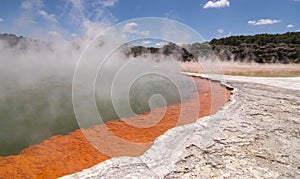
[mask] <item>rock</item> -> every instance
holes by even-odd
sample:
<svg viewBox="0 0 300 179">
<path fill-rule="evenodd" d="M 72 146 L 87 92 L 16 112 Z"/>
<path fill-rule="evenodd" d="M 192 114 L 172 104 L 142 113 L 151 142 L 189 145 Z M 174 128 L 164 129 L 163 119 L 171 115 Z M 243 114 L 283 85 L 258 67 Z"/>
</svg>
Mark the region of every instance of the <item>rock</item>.
<svg viewBox="0 0 300 179">
<path fill-rule="evenodd" d="M 135 168 L 121 167 L 113 171 L 121 176 L 130 178 L 130 174 L 134 172 L 134 177 L 140 178 L 144 177 L 161 178 L 213 178 L 211 177 L 223 178 L 299 178 L 300 174 L 300 157 L 299 153 L 300 145 L 300 127 L 299 123 L 300 115 L 300 107 L 299 103 L 300 99 L 300 78 L 265 78 L 227 77 L 229 85 L 235 87 L 231 100 L 225 107 L 214 115 L 200 119 L 195 124 L 191 124 L 181 127 L 171 129 L 164 135 L 158 138 L 152 147 L 147 151 L 145 155 L 151 157 L 146 160 L 140 160 L 140 164 L 145 165 L 144 170 L 140 170 Z M 91 178 L 97 178 L 98 174 L 107 171 L 114 166 L 119 166 L 121 163 L 128 167 L 131 163 L 130 160 L 143 158 L 143 156 L 135 158 L 121 158 L 101 163 L 93 167 L 93 173 L 87 176 Z M 79 173 L 63 177 L 64 179 L 71 178 L 75 178 L 78 174 L 84 179 L 88 170 Z M 176 138 L 182 133 L 181 139 L 188 134 L 188 139 L 184 143 L 176 142 Z M 172 140 L 172 148 L 176 148 L 173 152 L 169 153 L 170 149 L 164 149 L 163 146 L 169 146 Z M 212 124 L 217 126 L 216 131 L 208 127 Z M 192 134 L 182 132 L 192 130 Z M 210 138 L 203 141 L 203 136 Z M 210 133 L 204 131 L 210 129 Z"/>
<path fill-rule="evenodd" d="M 160 113 L 164 115 L 156 125 L 152 126 L 150 120 L 146 120 L 142 121 L 143 125 L 151 127 L 140 128 L 127 124 L 135 120 L 137 125 L 141 118 L 147 117 L 147 114 L 141 114 L 137 116 L 108 122 L 104 125 L 97 125 L 86 129 L 76 130 L 64 136 L 57 135 L 50 138 L 37 145 L 28 148 L 22 151 L 19 155 L 3 157 L 0 157 L 0 178 L 25 178 L 27 177 L 34 178 L 38 177 L 43 178 L 55 178 L 80 171 L 104 161 L 112 157 L 127 156 L 138 156 L 144 154 L 143 156 L 117 165 L 111 165 L 95 176 L 114 176 L 118 178 L 125 176 L 131 176 L 148 173 L 149 176 L 157 175 L 162 176 L 168 174 L 173 168 L 177 168 L 175 164 L 167 165 L 172 162 L 175 156 L 180 157 L 182 151 L 176 149 L 187 141 L 193 132 L 194 124 L 178 127 L 175 133 L 167 130 L 176 126 L 192 123 L 200 117 L 206 116 L 211 114 L 211 104 L 207 102 L 202 91 L 207 91 L 208 97 L 223 102 L 217 106 L 214 112 L 221 108 L 229 99 L 230 91 L 225 88 L 216 82 L 211 82 L 205 79 L 195 78 L 194 81 L 198 86 L 199 92 L 183 103 L 170 105 L 166 108 L 158 108 L 153 110 L 152 114 Z M 95 148 L 85 136 L 89 135 L 90 139 L 101 139 L 103 146 L 108 148 Z M 89 170 L 83 170 L 89 174 L 78 174 L 73 177 L 86 177 L 92 175 L 98 171 L 97 165 Z M 116 141 L 109 138 L 103 127 L 110 130 L 109 136 L 119 136 Z M 187 172 L 192 170 L 193 166 L 183 164 L 183 171 Z M 212 93 L 210 89 L 211 85 L 225 93 Z M 183 107 L 188 116 L 181 115 L 180 111 Z M 127 170 L 127 174 L 117 174 L 121 170 Z M 155 147 L 149 148 L 156 138 Z M 106 163 L 111 164 L 114 160 L 110 160 Z M 195 105 L 195 103 L 200 103 L 205 105 Z M 168 160 L 161 160 L 164 156 Z M 130 163 L 134 161 L 134 164 Z M 170 140 L 167 142 L 163 141 Z"/>
</svg>

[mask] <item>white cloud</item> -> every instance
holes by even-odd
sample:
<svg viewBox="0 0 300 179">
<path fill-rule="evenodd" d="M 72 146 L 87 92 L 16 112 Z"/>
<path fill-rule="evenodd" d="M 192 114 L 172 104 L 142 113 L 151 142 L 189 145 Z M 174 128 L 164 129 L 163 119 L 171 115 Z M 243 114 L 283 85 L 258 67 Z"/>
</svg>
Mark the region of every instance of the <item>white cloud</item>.
<svg viewBox="0 0 300 179">
<path fill-rule="evenodd" d="M 289 28 L 293 28 L 295 26 L 293 24 L 289 24 L 285 27 Z"/>
<path fill-rule="evenodd" d="M 297 30 L 296 31 L 296 32 L 300 32 L 300 29 L 299 29 Z"/>
<path fill-rule="evenodd" d="M 219 8 L 226 7 L 230 7 L 230 3 L 229 0 L 219 0 L 215 1 L 208 1 L 203 7 L 204 9 L 211 8 Z"/>
<path fill-rule="evenodd" d="M 88 0 L 65 0 L 66 4 L 65 9 L 66 9 L 68 13 L 67 14 L 69 17 L 69 23 L 72 25 L 76 25 L 76 27 L 81 27 L 80 31 L 79 36 L 87 36 L 88 38 L 92 38 L 98 34 L 103 31 L 114 22 L 118 20 L 113 16 L 108 7 L 113 7 L 119 1 L 117 0 L 92 0 L 94 1 Z"/>
<path fill-rule="evenodd" d="M 44 4 L 42 0 L 25 0 L 27 1 L 23 1 L 21 4 L 21 8 L 27 11 L 31 11 L 35 9 L 39 9 L 45 6 L 44 5 Z"/>
<path fill-rule="evenodd" d="M 22 9 L 28 10 L 32 9 L 32 4 L 28 1 L 24 1 L 24 3 L 23 1 L 21 5 Z"/>
<path fill-rule="evenodd" d="M 99 2 L 105 7 L 112 7 L 119 1 L 117 0 L 107 0 Z"/>
<path fill-rule="evenodd" d="M 126 23 L 124 27 L 123 32 L 134 34 L 142 35 L 147 36 L 149 35 L 150 31 L 146 30 L 147 31 L 140 31 L 135 29 L 136 26 L 137 28 L 138 24 L 134 22 L 128 22 L 130 23 Z"/>
<path fill-rule="evenodd" d="M 54 37 L 61 37 L 61 34 L 55 31 L 49 31 L 48 34 Z"/>
<path fill-rule="evenodd" d="M 47 10 L 46 4 L 44 4 L 45 0 L 22 0 L 20 3 L 20 11 L 19 15 L 16 19 L 17 29 L 29 31 L 39 29 L 39 31 L 44 31 L 48 36 L 58 35 L 52 32 L 59 32 L 62 36 L 69 33 L 64 32 L 68 30 L 63 26 L 59 26 L 60 17 L 67 20 L 69 25 L 74 26 L 78 28 L 77 33 L 77 37 L 85 37 L 92 38 L 101 32 L 116 21 L 116 19 L 109 10 L 118 3 L 118 0 L 61 0 L 64 2 L 61 7 L 62 11 L 59 15 L 55 12 Z M 38 27 L 39 20 L 43 18 L 45 22 L 43 22 Z M 139 32 L 142 33 L 147 34 L 147 32 Z M 32 25 L 34 22 L 36 25 Z M 48 35 L 48 30 L 50 32 Z"/>
<path fill-rule="evenodd" d="M 73 33 L 72 32 L 71 37 L 75 38 L 79 36 L 75 33 Z"/>
<path fill-rule="evenodd" d="M 218 29 L 217 32 L 221 34 L 225 32 L 224 31 L 223 29 Z"/>
<path fill-rule="evenodd" d="M 182 21 L 181 20 L 181 19 L 174 10 L 171 10 L 171 11 L 164 13 L 164 16 L 169 19 L 178 20 Z"/>
<path fill-rule="evenodd" d="M 54 14 L 49 14 L 45 11 L 41 10 L 37 12 L 39 13 L 38 14 L 40 15 L 45 19 L 51 22 L 57 22 L 57 21 Z"/>
<path fill-rule="evenodd" d="M 5 20 L 2 18 L 0 18 L 0 22 L 3 22 Z"/>
<path fill-rule="evenodd" d="M 17 18 L 15 22 L 17 26 L 16 28 L 19 29 L 21 29 L 25 27 L 28 28 L 26 27 L 31 27 L 36 24 L 38 23 L 31 18 L 32 17 L 20 16 L 21 17 Z"/>
<path fill-rule="evenodd" d="M 159 42 L 154 45 L 158 46 L 162 46 L 167 45 L 167 42 Z"/>
<path fill-rule="evenodd" d="M 113 7 L 119 1 L 117 0 L 95 0 L 91 1 L 85 0 L 65 0 L 67 4 L 70 8 L 69 16 L 73 22 L 71 23 L 80 24 L 84 21 L 100 22 L 113 20 L 112 21 L 116 20 L 114 16 L 108 11 L 109 7 Z"/>
<path fill-rule="evenodd" d="M 138 24 L 134 22 L 128 22 L 130 23 L 126 23 L 124 27 L 124 31 L 127 32 L 131 33 L 130 32 L 132 31 L 133 27 L 138 26 Z"/>
<path fill-rule="evenodd" d="M 143 43 L 141 44 L 146 45 L 152 43 L 151 41 L 147 40 L 141 42 Z"/>
<path fill-rule="evenodd" d="M 282 21 L 278 20 L 274 19 L 275 20 L 269 19 L 261 19 L 257 21 L 255 20 L 248 21 L 248 24 L 253 25 L 269 25 L 281 22 Z"/>
<path fill-rule="evenodd" d="M 146 30 L 148 31 L 140 31 L 139 33 L 140 35 L 149 36 L 150 32 L 151 31 Z"/>
<path fill-rule="evenodd" d="M 37 14 L 37 12 L 43 9 L 45 5 L 44 4 L 42 0 L 25 0 L 20 3 L 20 9 L 22 10 L 20 14 L 16 19 L 15 21 L 17 26 L 16 28 L 18 29 L 27 28 L 33 28 L 32 26 L 33 24 L 37 24 L 35 17 Z"/>
</svg>

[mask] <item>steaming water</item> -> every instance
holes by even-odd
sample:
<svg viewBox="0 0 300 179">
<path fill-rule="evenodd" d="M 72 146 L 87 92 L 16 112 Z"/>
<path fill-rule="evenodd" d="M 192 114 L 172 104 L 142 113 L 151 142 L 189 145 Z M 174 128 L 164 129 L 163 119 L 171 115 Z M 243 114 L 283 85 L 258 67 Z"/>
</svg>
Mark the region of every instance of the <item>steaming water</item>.
<svg viewBox="0 0 300 179">
<path fill-rule="evenodd" d="M 48 81 L 46 82 L 41 82 L 31 89 L 23 90 L 18 90 L 16 89 L 7 95 L 1 100 L 0 109 L 1 126 L 0 127 L 0 140 L 1 146 L 0 151 L 0 155 L 7 155 L 16 154 L 21 150 L 30 145 L 36 144 L 45 139 L 53 135 L 60 134 L 66 134 L 78 128 L 78 126 L 73 112 L 71 96 L 71 83 L 62 81 L 49 83 Z M 167 80 L 160 77 L 149 76 L 144 79 L 137 82 L 132 88 L 129 95 L 130 102 L 129 102 L 134 112 L 138 114 L 150 111 L 150 108 L 148 102 L 150 97 L 154 94 L 161 94 L 165 99 L 168 105 L 181 102 L 176 86 Z M 97 104 L 102 118 L 105 122 L 119 118 L 113 108 L 111 100 L 106 97 L 108 96 L 99 94 L 97 94 Z M 158 102 L 155 107 L 162 107 L 164 104 Z M 49 101 L 49 97 L 54 98 L 53 103 Z M 188 81 L 183 81 L 183 83 L 188 83 Z"/>
<path fill-rule="evenodd" d="M 71 88 L 70 83 L 64 81 L 54 82 L 44 81 L 37 84 L 30 89 L 14 89 L 3 97 L 0 104 L 0 117 L 1 121 L 0 132 L 0 140 L 1 146 L 0 151 L 0 155 L 7 155 L 16 154 L 21 150 L 30 145 L 38 143 L 44 139 L 56 134 L 66 134 L 74 129 L 78 128 L 73 112 L 70 92 Z"/>
<path fill-rule="evenodd" d="M 50 54 L 49 50 L 36 52 L 23 51 L 3 50 L 1 52 L 0 80 L 1 84 L 0 105 L 0 156 L 16 154 L 28 146 L 39 143 L 43 140 L 55 135 L 60 134 L 64 135 L 79 128 L 74 114 L 72 102 L 72 79 L 76 60 L 75 62 L 69 55 L 70 60 L 66 61 L 66 57 L 57 52 Z M 168 79 L 158 75 L 148 75 L 138 79 L 130 88 L 129 94 L 124 93 L 121 86 L 116 86 L 120 91 L 116 94 L 119 100 L 116 102 L 121 104 L 126 100 L 126 96 L 129 96 L 129 102 L 133 111 L 138 114 L 150 111 L 149 100 L 153 94 L 160 94 L 164 97 L 165 102 L 158 100 L 153 102 L 154 108 L 181 102 L 180 96 L 176 85 Z M 119 118 L 112 104 L 110 90 L 115 71 L 111 72 L 101 76 L 97 81 L 96 88 L 96 99 L 99 112 L 104 122 L 117 119 Z M 171 69 L 170 74 L 176 77 L 178 85 L 186 89 L 187 94 L 192 94 L 193 90 L 191 82 L 188 78 L 177 74 L 176 69 Z M 190 95 L 183 95 L 183 99 L 187 99 Z M 101 120 L 96 123 L 91 123 L 88 125 L 100 124 Z M 131 114 L 126 115 L 121 117 L 129 117 Z M 150 64 L 144 63 L 146 65 L 153 65 L 152 62 Z M 118 68 L 123 64 L 116 66 Z M 162 68 L 161 70 L 170 70 Z"/>
</svg>

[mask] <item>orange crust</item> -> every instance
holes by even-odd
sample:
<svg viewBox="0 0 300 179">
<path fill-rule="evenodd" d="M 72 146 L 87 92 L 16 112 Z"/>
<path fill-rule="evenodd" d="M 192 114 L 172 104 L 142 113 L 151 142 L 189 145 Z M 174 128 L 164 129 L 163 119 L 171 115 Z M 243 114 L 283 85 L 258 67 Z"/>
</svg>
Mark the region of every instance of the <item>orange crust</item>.
<svg viewBox="0 0 300 179">
<path fill-rule="evenodd" d="M 223 106 L 229 99 L 230 95 L 230 91 L 218 83 L 199 78 L 192 78 L 195 82 L 198 88 L 198 94 L 194 94 L 189 100 L 181 104 L 176 104 L 153 110 L 153 117 L 147 118 L 148 113 L 139 115 L 131 118 L 117 120 L 108 122 L 102 125 L 93 126 L 87 129 L 76 130 L 64 136 L 59 135 L 53 136 L 39 144 L 31 146 L 23 150 L 17 155 L 12 156 L 0 157 L 0 178 L 55 178 L 80 171 L 112 157 L 116 157 L 124 155 L 131 156 L 138 156 L 144 153 L 152 144 L 155 139 L 167 131 L 167 130 L 176 126 L 191 123 L 202 117 L 213 114 Z M 105 152 L 101 152 L 88 142 L 101 137 L 101 144 L 107 144 L 110 153 Z M 112 142 L 103 129 L 111 134 L 125 143 L 134 144 L 126 147 L 122 143 Z M 156 114 L 159 119 L 156 124 L 152 124 Z M 184 115 L 180 117 L 181 108 L 185 109 Z M 148 126 L 147 121 L 150 127 L 133 127 L 138 125 Z M 197 115 L 192 114 L 196 109 Z M 201 102 L 199 106 L 194 104 Z M 164 114 L 162 117 L 158 114 Z M 137 125 L 128 125 L 134 123 Z M 88 135 L 88 141 L 85 135 Z M 195 106 L 200 108 L 195 109 Z"/>
</svg>

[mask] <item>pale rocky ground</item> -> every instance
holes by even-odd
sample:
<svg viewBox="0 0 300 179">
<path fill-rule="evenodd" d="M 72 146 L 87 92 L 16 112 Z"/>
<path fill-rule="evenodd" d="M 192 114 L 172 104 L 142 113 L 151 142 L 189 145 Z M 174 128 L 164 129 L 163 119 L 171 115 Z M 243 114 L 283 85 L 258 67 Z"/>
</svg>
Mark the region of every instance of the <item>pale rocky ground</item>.
<svg viewBox="0 0 300 179">
<path fill-rule="evenodd" d="M 170 130 L 156 140 L 154 145 L 141 157 L 124 157 L 111 159 L 78 173 L 63 177 L 64 179 L 71 178 L 300 178 L 300 77 L 292 78 L 264 78 L 224 76 L 226 83 L 234 88 L 233 94 L 229 103 L 214 115 L 200 119 L 196 123 L 174 128 Z M 207 76 L 211 78 L 219 78 L 219 76 Z"/>
</svg>

